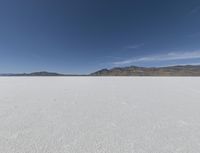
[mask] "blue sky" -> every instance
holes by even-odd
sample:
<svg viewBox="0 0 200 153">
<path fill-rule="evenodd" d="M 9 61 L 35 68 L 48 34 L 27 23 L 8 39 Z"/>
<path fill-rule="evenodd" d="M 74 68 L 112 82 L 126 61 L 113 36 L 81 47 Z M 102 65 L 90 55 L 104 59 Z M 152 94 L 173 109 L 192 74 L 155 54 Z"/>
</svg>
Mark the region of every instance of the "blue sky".
<svg viewBox="0 0 200 153">
<path fill-rule="evenodd" d="M 59 72 L 64 73 L 74 73 L 79 74 L 92 72 L 102 68 L 109 68 L 113 67 L 134 65 L 139 66 L 162 66 L 182 64 L 200 64 L 200 0 L 170 0 L 166 1 L 156 0 L 64 0 L 0 0 L 0 73 L 42 71 L 42 70 Z"/>
</svg>

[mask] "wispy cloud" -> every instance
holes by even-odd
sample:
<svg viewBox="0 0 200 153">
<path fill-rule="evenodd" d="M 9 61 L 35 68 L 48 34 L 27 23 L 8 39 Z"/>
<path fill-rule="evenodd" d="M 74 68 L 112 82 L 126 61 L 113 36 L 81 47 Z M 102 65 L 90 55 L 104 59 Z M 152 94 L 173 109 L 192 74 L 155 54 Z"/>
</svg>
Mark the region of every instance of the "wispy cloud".
<svg viewBox="0 0 200 153">
<path fill-rule="evenodd" d="M 137 49 L 145 45 L 143 44 L 145 43 L 139 43 L 141 44 L 136 44 L 129 46 L 128 46 L 125 48 L 132 49 Z"/>
<path fill-rule="evenodd" d="M 199 37 L 200 36 L 200 32 L 198 32 L 188 35 L 188 37 L 193 38 Z"/>
<path fill-rule="evenodd" d="M 195 14 L 199 12 L 200 12 L 200 6 L 198 6 L 194 8 L 190 11 L 189 15 L 190 14 Z"/>
<path fill-rule="evenodd" d="M 172 64 L 168 64 L 165 66 L 171 66 L 184 65 L 200 65 L 200 63 L 198 62 L 183 62 L 185 63 Z"/>
<path fill-rule="evenodd" d="M 141 62 L 145 62 L 160 61 L 164 61 L 181 60 L 192 59 L 196 59 L 200 58 L 200 51 L 194 51 L 190 52 L 172 52 L 165 54 L 163 54 L 148 56 L 136 58 L 132 58 L 124 60 L 113 62 L 113 65 L 122 65 L 133 64 Z"/>
</svg>

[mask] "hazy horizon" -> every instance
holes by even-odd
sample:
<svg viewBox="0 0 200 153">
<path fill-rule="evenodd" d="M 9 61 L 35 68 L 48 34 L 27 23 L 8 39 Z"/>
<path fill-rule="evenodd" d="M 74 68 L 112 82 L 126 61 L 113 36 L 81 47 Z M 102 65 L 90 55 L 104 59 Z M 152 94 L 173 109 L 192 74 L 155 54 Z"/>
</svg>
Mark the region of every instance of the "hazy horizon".
<svg viewBox="0 0 200 153">
<path fill-rule="evenodd" d="M 162 68 L 169 67 L 184 66 L 182 67 L 187 66 L 200 66 L 200 64 L 190 64 L 186 65 L 182 64 L 177 64 L 179 65 L 174 65 L 158 66 L 140 66 L 134 65 L 124 66 L 108 67 L 103 68 L 95 70 L 91 72 L 87 73 L 64 73 L 56 71 L 39 70 L 34 71 L 20 72 L 14 72 L 0 73 L 0 76 L 2 73 L 2 75 L 6 74 L 4 75 L 9 74 L 28 74 L 40 72 L 54 73 L 66 75 L 90 75 L 92 73 L 100 71 L 105 69 L 109 70 L 117 68 L 135 67 L 139 67 L 143 68 L 141 67 L 148 68 Z"/>
</svg>

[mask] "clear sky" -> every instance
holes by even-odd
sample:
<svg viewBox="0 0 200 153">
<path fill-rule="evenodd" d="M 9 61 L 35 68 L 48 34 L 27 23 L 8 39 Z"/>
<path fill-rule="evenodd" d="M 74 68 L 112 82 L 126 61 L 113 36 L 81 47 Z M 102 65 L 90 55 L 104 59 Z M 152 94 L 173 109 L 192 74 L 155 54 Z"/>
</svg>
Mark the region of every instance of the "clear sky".
<svg viewBox="0 0 200 153">
<path fill-rule="evenodd" d="M 139 66 L 163 66 L 181 64 L 200 64 L 200 0 L 0 0 L 0 73 L 17 72 L 25 72 L 40 71 L 44 70 L 65 73 L 75 73 L 79 74 L 92 72 L 102 68 L 109 68 L 113 67 L 134 65 Z"/>
</svg>

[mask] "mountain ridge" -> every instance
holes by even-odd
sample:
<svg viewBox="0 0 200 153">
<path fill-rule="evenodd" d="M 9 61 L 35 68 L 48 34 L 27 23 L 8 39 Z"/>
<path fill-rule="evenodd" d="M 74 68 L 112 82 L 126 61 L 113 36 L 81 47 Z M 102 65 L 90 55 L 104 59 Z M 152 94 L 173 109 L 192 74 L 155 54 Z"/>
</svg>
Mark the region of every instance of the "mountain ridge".
<svg viewBox="0 0 200 153">
<path fill-rule="evenodd" d="M 92 73 L 89 75 L 96 76 L 200 76 L 200 65 L 178 65 L 174 66 L 158 67 L 140 67 L 136 66 L 120 67 L 116 67 L 109 69 L 102 69 L 93 73 Z"/>
<path fill-rule="evenodd" d="M 88 74 L 79 75 L 77 74 L 65 74 L 53 72 L 43 71 L 28 73 L 4 73 L 0 74 L 0 76 L 200 76 L 200 65 L 176 65 L 176 66 L 156 67 L 144 67 L 134 66 L 120 67 L 116 67 L 109 69 L 102 69 L 92 73 Z"/>
<path fill-rule="evenodd" d="M 0 76 L 66 76 L 64 74 L 52 72 L 44 71 L 40 71 L 38 72 L 24 73 L 4 73 L 0 74 Z"/>
</svg>

